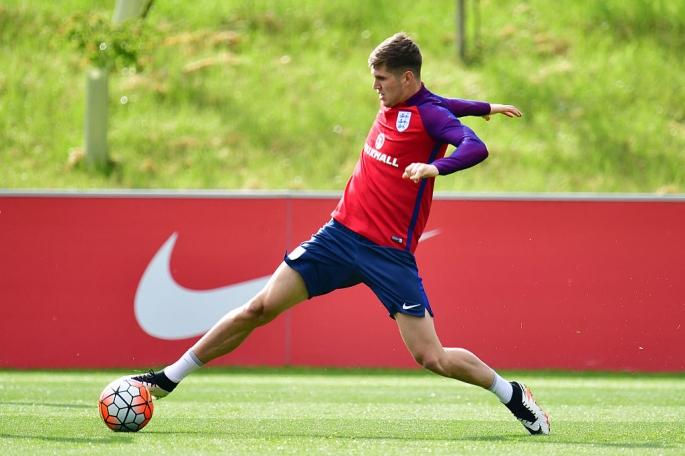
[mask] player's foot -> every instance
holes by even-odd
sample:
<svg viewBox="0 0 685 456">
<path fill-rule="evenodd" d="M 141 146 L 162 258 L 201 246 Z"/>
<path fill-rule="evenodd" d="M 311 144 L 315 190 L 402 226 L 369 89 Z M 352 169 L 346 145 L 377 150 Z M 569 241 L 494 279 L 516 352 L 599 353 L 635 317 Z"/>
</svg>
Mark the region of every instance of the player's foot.
<svg viewBox="0 0 685 456">
<path fill-rule="evenodd" d="M 526 428 L 530 434 L 549 434 L 550 430 L 549 418 L 536 402 L 530 390 L 523 383 L 512 381 L 513 393 L 512 398 L 509 403 L 505 404 L 506 406 L 522 424 Z"/>
<path fill-rule="evenodd" d="M 131 378 L 140 382 L 146 387 L 154 399 L 159 399 L 164 397 L 171 393 L 178 384 L 172 381 L 165 375 L 163 370 L 158 372 L 151 370 L 149 372 L 137 375 L 132 375 Z"/>
</svg>

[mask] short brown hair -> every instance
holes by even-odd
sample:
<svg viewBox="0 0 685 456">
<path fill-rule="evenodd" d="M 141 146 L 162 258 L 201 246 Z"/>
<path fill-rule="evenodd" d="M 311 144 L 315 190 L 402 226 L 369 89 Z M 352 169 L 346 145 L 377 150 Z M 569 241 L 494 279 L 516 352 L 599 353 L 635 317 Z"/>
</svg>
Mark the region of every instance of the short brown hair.
<svg viewBox="0 0 685 456">
<path fill-rule="evenodd" d="M 370 55 L 368 61 L 369 67 L 378 67 L 385 66 L 386 70 L 394 74 L 400 74 L 410 70 L 418 80 L 420 77 L 422 62 L 422 56 L 419 46 L 402 31 L 388 38 L 379 45 Z"/>
</svg>

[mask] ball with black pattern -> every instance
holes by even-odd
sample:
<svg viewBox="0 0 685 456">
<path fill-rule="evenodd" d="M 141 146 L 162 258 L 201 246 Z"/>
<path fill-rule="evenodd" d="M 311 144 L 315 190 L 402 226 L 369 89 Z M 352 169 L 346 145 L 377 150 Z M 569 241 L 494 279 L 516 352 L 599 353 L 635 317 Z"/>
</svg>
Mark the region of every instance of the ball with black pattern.
<svg viewBox="0 0 685 456">
<path fill-rule="evenodd" d="M 152 416 L 154 408 L 151 395 L 145 386 L 140 382 L 127 377 L 123 377 L 112 382 L 101 393 L 98 403 L 100 415 L 107 427 L 115 432 L 137 432 L 148 424 Z"/>
</svg>

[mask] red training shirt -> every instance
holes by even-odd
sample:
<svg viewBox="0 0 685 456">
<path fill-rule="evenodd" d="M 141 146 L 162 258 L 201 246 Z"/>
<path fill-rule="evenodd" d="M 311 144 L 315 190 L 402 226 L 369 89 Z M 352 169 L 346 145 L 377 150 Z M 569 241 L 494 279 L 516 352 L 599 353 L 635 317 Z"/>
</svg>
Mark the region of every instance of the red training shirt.
<svg viewBox="0 0 685 456">
<path fill-rule="evenodd" d="M 421 89 L 406 101 L 391 108 L 382 105 L 367 137 L 358 162 L 347 184 L 343 195 L 331 216 L 340 223 L 379 245 L 404 249 L 413 253 L 426 224 L 432 202 L 434 178 L 424 178 L 418 183 L 401 178 L 405 168 L 412 163 L 433 163 L 438 169 L 441 176 L 479 164 L 488 156 L 487 148 L 471 129 L 461 123 L 457 117 L 470 116 L 485 116 L 491 112 L 489 103 L 468 100 L 444 98 L 434 94 L 422 85 Z M 452 154 L 444 157 L 449 143 L 457 147 Z"/>
</svg>

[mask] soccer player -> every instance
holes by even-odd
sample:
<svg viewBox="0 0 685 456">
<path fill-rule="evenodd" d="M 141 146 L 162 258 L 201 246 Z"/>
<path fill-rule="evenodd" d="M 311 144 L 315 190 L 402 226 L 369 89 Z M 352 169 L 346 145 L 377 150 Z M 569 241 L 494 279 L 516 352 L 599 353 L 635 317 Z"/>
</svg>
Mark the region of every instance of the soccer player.
<svg viewBox="0 0 685 456">
<path fill-rule="evenodd" d="M 380 108 L 365 142 L 358 162 L 331 219 L 318 232 L 287 255 L 263 289 L 243 306 L 228 313 L 175 363 L 158 372 L 153 371 L 133 377 L 146 385 L 155 398 L 165 397 L 188 375 L 209 362 L 234 350 L 258 327 L 274 320 L 279 314 L 303 301 L 338 289 L 363 283 L 371 288 L 396 322 L 407 348 L 418 364 L 435 373 L 487 389 L 496 395 L 531 434 L 549 434 L 549 419 L 535 401 L 529 389 L 520 382 L 508 382 L 472 353 L 462 348 L 442 347 L 435 330 L 432 311 L 419 275 L 414 253 L 430 212 L 435 178 L 471 167 L 483 161 L 489 155 L 486 147 L 473 131 L 458 120 L 464 116 L 479 116 L 489 120 L 491 115 L 501 113 L 508 117 L 520 117 L 521 113 L 514 106 L 440 97 L 430 92 L 421 81 L 422 56 L 419 47 L 403 32 L 384 40 L 371 54 L 368 61 L 373 79 L 373 87 L 380 97 Z M 457 147 L 448 157 L 444 155 L 449 144 Z"/>
</svg>

